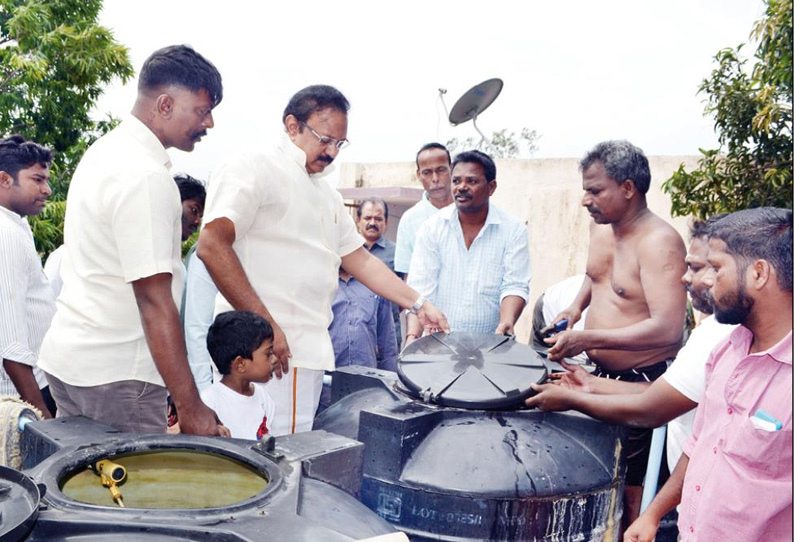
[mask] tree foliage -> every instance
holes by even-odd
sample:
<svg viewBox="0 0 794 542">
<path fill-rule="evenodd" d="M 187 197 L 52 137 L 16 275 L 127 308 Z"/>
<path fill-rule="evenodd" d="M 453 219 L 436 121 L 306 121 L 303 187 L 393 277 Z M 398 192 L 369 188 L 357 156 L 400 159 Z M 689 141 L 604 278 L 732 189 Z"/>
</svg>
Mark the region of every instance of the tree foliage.
<svg viewBox="0 0 794 542">
<path fill-rule="evenodd" d="M 452 155 L 467 150 L 478 149 L 488 154 L 493 158 L 516 158 L 523 155 L 526 150 L 526 156 L 530 156 L 538 150 L 538 141 L 541 136 L 534 130 L 530 130 L 525 127 L 519 136 L 505 129 L 493 132 L 490 140 L 484 140 L 476 144 L 474 136 L 461 141 L 456 138 L 449 139 L 445 145 Z"/>
<path fill-rule="evenodd" d="M 706 112 L 714 116 L 720 149 L 700 150 L 702 156 L 695 171 L 687 172 L 682 165 L 664 185 L 664 190 L 672 195 L 672 215 L 692 215 L 703 218 L 716 213 L 767 205 L 791 208 L 792 202 L 792 0 L 767 0 L 765 17 L 754 25 L 751 36 L 757 43 L 754 66 L 750 70 L 741 55 L 744 45 L 720 51 L 715 58 L 717 66 L 699 88 L 699 92 L 707 95 Z"/>
<path fill-rule="evenodd" d="M 115 124 L 114 118 L 96 121 L 91 118 L 91 110 L 106 85 L 116 78 L 126 83 L 134 74 L 126 47 L 116 42 L 110 30 L 97 24 L 98 15 L 102 5 L 102 0 L 0 0 L 0 137 L 17 133 L 51 148 L 55 155 L 51 171 L 54 203 L 65 198 L 73 171 L 88 146 Z M 48 254 L 50 245 L 61 240 L 63 211 L 54 209 L 31 221 L 34 231 L 46 237 L 36 236 L 38 250 Z"/>
</svg>

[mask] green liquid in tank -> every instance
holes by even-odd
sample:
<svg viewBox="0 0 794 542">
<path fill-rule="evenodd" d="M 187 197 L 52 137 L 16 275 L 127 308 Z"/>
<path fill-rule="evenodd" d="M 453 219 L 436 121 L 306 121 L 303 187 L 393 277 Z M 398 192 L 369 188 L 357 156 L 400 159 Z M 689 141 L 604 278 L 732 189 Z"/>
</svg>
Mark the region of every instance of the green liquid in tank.
<svg viewBox="0 0 794 542">
<path fill-rule="evenodd" d="M 189 450 L 154 451 L 109 457 L 112 461 L 126 468 L 127 472 L 126 480 L 118 486 L 126 508 L 174 509 L 186 509 L 224 507 L 250 498 L 261 492 L 269 484 L 266 475 L 244 464 L 220 455 Z M 111 497 L 109 489 L 103 486 L 100 477 L 87 466 L 83 469 L 73 472 L 61 480 L 61 491 L 68 497 L 76 501 L 101 506 L 118 507 Z"/>
</svg>

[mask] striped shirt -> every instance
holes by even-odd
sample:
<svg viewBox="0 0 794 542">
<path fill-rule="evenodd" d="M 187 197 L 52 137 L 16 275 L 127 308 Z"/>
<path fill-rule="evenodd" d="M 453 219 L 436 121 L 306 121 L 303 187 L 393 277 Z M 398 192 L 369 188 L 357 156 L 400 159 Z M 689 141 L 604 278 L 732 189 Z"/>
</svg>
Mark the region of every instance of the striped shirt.
<svg viewBox="0 0 794 542">
<path fill-rule="evenodd" d="M 54 295 L 43 271 L 40 258 L 35 248 L 32 232 L 26 219 L 0 205 L 0 358 L 31 366 L 40 388 L 46 386 L 46 380 L 36 366 L 40 346 L 55 311 Z M 20 396 L 12 382 L 0 365 L 0 395 Z"/>
<path fill-rule="evenodd" d="M 523 223 L 491 203 L 486 221 L 470 247 L 466 248 L 462 230 L 455 205 L 448 206 L 427 220 L 418 232 L 408 275 L 408 284 L 428 299 L 446 315 L 452 331 L 482 332 L 493 333 L 499 324 L 501 301 L 508 296 L 518 296 L 526 301 L 529 296 L 529 284 L 531 273 L 527 229 Z"/>
</svg>

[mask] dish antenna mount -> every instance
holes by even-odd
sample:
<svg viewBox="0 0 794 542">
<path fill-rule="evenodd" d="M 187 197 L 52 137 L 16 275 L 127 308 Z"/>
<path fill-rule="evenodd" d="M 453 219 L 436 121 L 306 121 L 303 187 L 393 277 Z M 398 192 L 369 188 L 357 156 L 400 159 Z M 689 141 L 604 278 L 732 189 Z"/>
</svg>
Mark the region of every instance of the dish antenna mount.
<svg viewBox="0 0 794 542">
<path fill-rule="evenodd" d="M 499 95 L 503 87 L 503 81 L 498 78 L 493 78 L 485 81 L 473 87 L 461 96 L 448 114 L 449 122 L 454 126 L 464 123 L 470 120 L 472 121 L 475 129 L 481 137 L 478 148 L 486 141 L 490 142 L 476 124 L 477 117 L 491 105 Z M 439 88 L 439 96 L 447 112 L 443 97 L 447 90 Z"/>
</svg>

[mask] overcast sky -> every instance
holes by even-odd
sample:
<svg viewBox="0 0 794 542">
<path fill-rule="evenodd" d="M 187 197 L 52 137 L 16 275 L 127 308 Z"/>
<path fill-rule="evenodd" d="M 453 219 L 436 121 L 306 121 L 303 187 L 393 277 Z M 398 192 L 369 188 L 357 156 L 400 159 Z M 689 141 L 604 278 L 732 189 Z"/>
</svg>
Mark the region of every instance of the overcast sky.
<svg viewBox="0 0 794 542">
<path fill-rule="evenodd" d="M 175 168 L 206 179 L 224 158 L 238 149 L 259 147 L 273 143 L 282 129 L 280 116 L 291 94 L 310 84 L 323 83 L 338 87 L 351 102 L 348 138 L 353 144 L 339 155 L 339 162 L 387 162 L 412 160 L 417 148 L 428 141 L 476 136 L 471 123 L 451 127 L 439 98 L 439 88 L 445 88 L 447 109 L 470 87 L 495 76 L 505 81 L 501 95 L 478 119 L 478 126 L 486 133 L 505 128 L 519 133 L 524 126 L 542 134 L 535 157 L 579 157 L 601 139 L 627 138 L 651 155 L 690 155 L 717 146 L 711 119 L 703 117 L 703 97 L 696 94 L 699 83 L 714 68 L 713 57 L 720 49 L 748 41 L 752 23 L 764 14 L 761 0 L 569 1 L 345 1 L 135 0 L 107 0 L 99 21 L 113 30 L 117 40 L 128 46 L 136 72 L 152 50 L 175 43 L 188 43 L 214 63 L 223 75 L 224 99 L 214 112 L 216 126 L 191 154 L 171 150 Z M 135 82 L 111 85 L 98 103 L 97 112 L 122 116 L 130 110 L 135 94 Z"/>
</svg>

